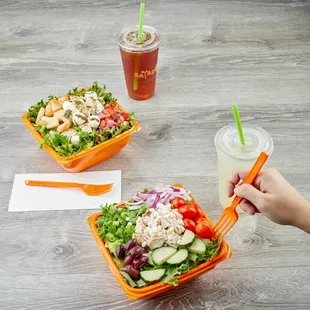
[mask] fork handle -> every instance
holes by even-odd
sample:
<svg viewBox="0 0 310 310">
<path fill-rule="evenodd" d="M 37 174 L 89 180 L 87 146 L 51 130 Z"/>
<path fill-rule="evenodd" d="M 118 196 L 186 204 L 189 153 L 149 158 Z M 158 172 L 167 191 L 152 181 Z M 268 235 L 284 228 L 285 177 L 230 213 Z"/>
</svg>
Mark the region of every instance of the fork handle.
<svg viewBox="0 0 310 310">
<path fill-rule="evenodd" d="M 247 176 L 244 181 L 243 184 L 251 184 L 254 180 L 258 174 L 268 158 L 268 154 L 265 152 L 261 152 L 260 156 L 258 158 Z M 235 209 L 239 204 L 242 198 L 236 195 L 232 202 L 230 207 L 233 209 Z"/>
<path fill-rule="evenodd" d="M 67 182 L 63 182 L 45 181 L 27 180 L 25 182 L 26 185 L 31 186 L 35 186 L 52 187 L 80 187 L 80 185 L 79 183 Z"/>
</svg>

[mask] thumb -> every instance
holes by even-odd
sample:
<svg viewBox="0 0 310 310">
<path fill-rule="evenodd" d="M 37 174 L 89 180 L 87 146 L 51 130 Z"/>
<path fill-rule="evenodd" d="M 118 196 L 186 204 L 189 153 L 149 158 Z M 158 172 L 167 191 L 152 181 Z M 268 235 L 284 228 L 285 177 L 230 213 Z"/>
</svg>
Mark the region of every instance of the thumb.
<svg viewBox="0 0 310 310">
<path fill-rule="evenodd" d="M 263 194 L 260 191 L 251 185 L 249 184 L 242 184 L 240 185 L 235 187 L 234 192 L 236 195 L 248 200 L 249 201 L 255 206 L 259 205 L 262 200 L 263 196 L 262 198 Z"/>
</svg>

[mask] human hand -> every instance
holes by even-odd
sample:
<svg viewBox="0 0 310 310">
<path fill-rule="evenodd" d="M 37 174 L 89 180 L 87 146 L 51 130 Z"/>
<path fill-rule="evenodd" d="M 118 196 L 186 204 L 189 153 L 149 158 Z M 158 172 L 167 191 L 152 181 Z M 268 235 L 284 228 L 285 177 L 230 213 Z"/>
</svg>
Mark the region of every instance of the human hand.
<svg viewBox="0 0 310 310">
<path fill-rule="evenodd" d="M 295 226 L 300 228 L 310 233 L 310 204 L 288 183 L 276 169 L 270 168 L 266 168 L 260 172 L 251 185 L 247 184 L 238 185 L 240 181 L 245 179 L 248 173 L 248 170 L 235 170 L 228 185 L 228 194 L 230 198 L 234 194 L 243 198 L 239 205 L 241 209 L 251 215 L 257 213 L 261 213 L 271 220 L 279 224 Z"/>
</svg>

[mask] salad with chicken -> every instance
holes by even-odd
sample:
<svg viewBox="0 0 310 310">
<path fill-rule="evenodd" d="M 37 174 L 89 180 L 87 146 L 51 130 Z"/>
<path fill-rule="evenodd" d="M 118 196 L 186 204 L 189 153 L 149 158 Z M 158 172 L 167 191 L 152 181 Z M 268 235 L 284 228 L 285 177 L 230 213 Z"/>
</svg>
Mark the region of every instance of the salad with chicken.
<svg viewBox="0 0 310 310">
<path fill-rule="evenodd" d="M 213 231 L 199 206 L 193 203 L 188 191 L 180 187 L 166 186 L 161 188 L 147 189 L 138 193 L 121 206 L 115 204 L 102 206 L 102 211 L 96 222 L 98 232 L 112 256 L 125 280 L 133 287 L 144 287 L 157 282 L 163 282 L 178 286 L 178 275 L 187 272 L 201 263 L 211 260 L 218 255 L 221 243 Z"/>
<path fill-rule="evenodd" d="M 92 86 L 80 89 L 75 88 L 66 95 L 61 97 L 49 96 L 47 101 L 42 100 L 28 110 L 27 117 L 32 123 L 35 129 L 39 131 L 44 139 L 41 146 L 46 145 L 51 146 L 57 153 L 65 158 L 76 154 L 108 140 L 130 129 L 135 122 L 135 117 L 134 113 L 128 113 L 121 110 L 117 104 L 111 93 L 106 92 L 105 87 L 100 87 L 96 81 Z"/>
</svg>

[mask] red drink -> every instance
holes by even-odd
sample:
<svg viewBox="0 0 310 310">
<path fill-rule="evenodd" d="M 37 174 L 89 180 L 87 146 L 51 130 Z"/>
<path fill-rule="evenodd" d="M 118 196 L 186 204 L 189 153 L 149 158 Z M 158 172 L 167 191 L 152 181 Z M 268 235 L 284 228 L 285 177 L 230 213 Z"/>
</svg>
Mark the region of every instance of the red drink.
<svg viewBox="0 0 310 310">
<path fill-rule="evenodd" d="M 133 27 L 124 29 L 119 36 L 119 43 L 122 60 L 128 93 L 130 97 L 136 100 L 145 100 L 151 98 L 154 94 L 155 91 L 157 64 L 159 45 L 160 41 L 159 36 L 155 29 L 147 26 L 143 26 L 143 42 L 139 43 L 137 38 L 138 34 L 137 27 Z"/>
</svg>

